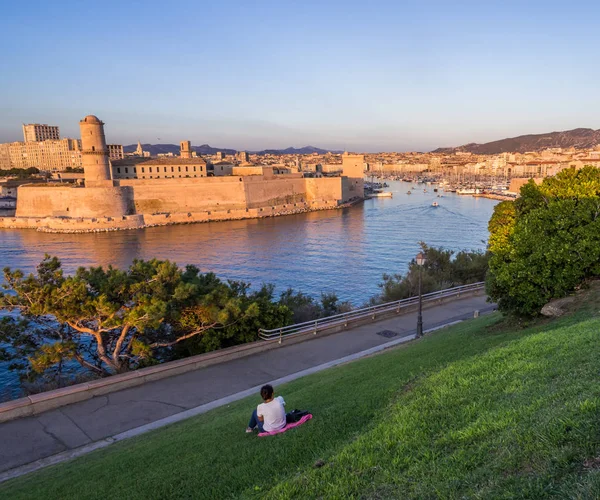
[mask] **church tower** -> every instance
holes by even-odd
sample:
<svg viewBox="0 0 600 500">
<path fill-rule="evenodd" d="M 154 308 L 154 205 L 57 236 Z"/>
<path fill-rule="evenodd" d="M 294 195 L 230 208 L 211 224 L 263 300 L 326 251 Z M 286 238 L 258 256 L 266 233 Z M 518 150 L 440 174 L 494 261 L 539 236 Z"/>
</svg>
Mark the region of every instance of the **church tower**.
<svg viewBox="0 0 600 500">
<path fill-rule="evenodd" d="M 139 156 L 143 156 L 143 149 L 140 141 L 139 140 L 137 146 L 136 151 L 136 155 Z"/>
<path fill-rule="evenodd" d="M 180 157 L 183 158 L 192 158 L 191 142 L 189 141 L 181 141 L 180 144 Z"/>
<path fill-rule="evenodd" d="M 104 123 L 93 115 L 89 115 L 80 121 L 80 126 L 82 149 L 82 160 L 86 187 L 112 186 L 112 179 L 108 148 L 107 148 L 104 131 Z"/>
</svg>

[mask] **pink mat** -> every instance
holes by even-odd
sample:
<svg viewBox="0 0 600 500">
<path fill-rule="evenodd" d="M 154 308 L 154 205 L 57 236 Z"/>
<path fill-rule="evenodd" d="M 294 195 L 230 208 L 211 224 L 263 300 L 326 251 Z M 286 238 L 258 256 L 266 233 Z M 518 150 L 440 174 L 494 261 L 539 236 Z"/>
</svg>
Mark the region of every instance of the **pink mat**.
<svg viewBox="0 0 600 500">
<path fill-rule="evenodd" d="M 301 425 L 309 420 L 313 418 L 312 414 L 307 414 L 301 418 L 298 422 L 287 424 L 286 426 L 279 430 L 268 432 L 263 432 L 258 434 L 258 437 L 263 437 L 270 436 L 283 433 L 290 429 L 297 427 Z"/>
</svg>

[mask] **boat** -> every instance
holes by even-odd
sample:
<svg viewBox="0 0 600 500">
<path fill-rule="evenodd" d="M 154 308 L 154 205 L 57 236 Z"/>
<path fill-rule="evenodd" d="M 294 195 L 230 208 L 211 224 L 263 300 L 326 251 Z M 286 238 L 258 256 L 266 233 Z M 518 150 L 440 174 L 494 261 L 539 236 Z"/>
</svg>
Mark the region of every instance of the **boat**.
<svg viewBox="0 0 600 500">
<path fill-rule="evenodd" d="M 371 194 L 366 195 L 366 199 L 377 198 L 392 198 L 394 193 L 390 192 L 384 192 L 380 191 L 378 192 L 374 192 Z"/>
<path fill-rule="evenodd" d="M 479 191 L 481 190 L 474 188 L 464 188 L 460 189 L 457 189 L 456 192 L 457 194 L 462 195 L 468 195 L 479 194 Z"/>
<path fill-rule="evenodd" d="M 438 207 L 439 205 L 435 200 L 432 204 L 432 207 Z"/>
<path fill-rule="evenodd" d="M 434 192 L 438 192 L 438 188 L 434 188 L 433 190 Z"/>
<path fill-rule="evenodd" d="M 412 194 L 410 190 L 408 191 L 407 192 L 408 195 Z"/>
</svg>

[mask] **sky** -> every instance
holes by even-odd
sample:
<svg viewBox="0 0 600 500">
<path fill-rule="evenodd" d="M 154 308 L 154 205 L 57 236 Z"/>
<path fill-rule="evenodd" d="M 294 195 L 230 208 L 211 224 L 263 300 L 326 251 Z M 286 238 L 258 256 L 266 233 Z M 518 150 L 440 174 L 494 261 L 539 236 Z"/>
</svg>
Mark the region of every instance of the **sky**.
<svg viewBox="0 0 600 500">
<path fill-rule="evenodd" d="M 600 129 L 600 67 L 598 63 L 600 2 L 538 0 L 440 1 L 267 0 L 243 1 L 62 1 L 52 2 L 33 0 L 26 2 L 5 2 L 0 12 L 0 142 L 22 140 L 21 123 L 46 123 L 60 126 L 62 137 L 79 137 L 78 121 L 90 113 L 103 119 L 108 143 L 177 143 L 181 140 L 240 150 L 310 146 L 353 151 L 425 151 L 440 147 L 495 140 L 518 135 L 584 127 Z"/>
</svg>

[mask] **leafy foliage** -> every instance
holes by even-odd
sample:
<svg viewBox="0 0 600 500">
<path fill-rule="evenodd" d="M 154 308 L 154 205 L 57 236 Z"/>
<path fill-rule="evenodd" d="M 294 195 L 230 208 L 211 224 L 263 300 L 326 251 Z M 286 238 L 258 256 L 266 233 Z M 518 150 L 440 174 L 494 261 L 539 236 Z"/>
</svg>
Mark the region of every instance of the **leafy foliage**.
<svg viewBox="0 0 600 500">
<path fill-rule="evenodd" d="M 483 281 L 485 277 L 488 265 L 488 254 L 478 251 L 461 251 L 457 253 L 443 248 L 432 248 L 421 242 L 421 247 L 426 259 L 421 270 L 414 259 L 410 262 L 408 271 L 406 275 L 397 274 L 389 275 L 384 273 L 382 282 L 379 286 L 382 290 L 381 294 L 371 302 L 385 302 L 399 300 L 417 295 L 419 290 L 419 272 L 422 272 L 422 293 L 427 293 L 452 287 Z"/>
<path fill-rule="evenodd" d="M 40 173 L 39 169 L 33 167 L 25 169 L 19 168 L 3 169 L 5 170 L 0 169 L 0 177 L 14 177 L 18 178 L 23 179 L 31 177 Z"/>
<path fill-rule="evenodd" d="M 37 273 L 26 276 L 19 270 L 4 269 L 5 292 L 0 294 L 0 308 L 19 311 L 23 321 L 14 316 L 4 318 L 0 324 L 0 345 L 10 347 L 0 350 L 0 360 L 16 360 L 15 368 L 40 374 L 67 361 L 75 361 L 87 370 L 102 376 L 149 365 L 185 352 L 185 348 L 174 350 L 175 346 L 194 340 L 198 353 L 257 339 L 258 328 L 284 324 L 290 320 L 291 314 L 287 307 L 272 302 L 273 288 L 266 286 L 257 292 L 248 293 L 249 284 L 233 281 L 223 282 L 211 273 L 203 274 L 194 266 L 188 266 L 183 270 L 170 261 L 150 260 L 135 260 L 128 270 L 97 267 L 79 268 L 74 276 L 65 276 L 58 258 L 46 256 L 37 269 Z M 39 326 L 32 329 L 30 321 L 34 321 Z"/>
<path fill-rule="evenodd" d="M 490 268 L 487 278 L 487 290 L 490 297 L 498 302 L 500 310 L 517 315 L 529 316 L 538 314 L 542 306 L 550 300 L 567 295 L 588 278 L 600 275 L 600 171 L 592 167 L 586 167 L 580 170 L 568 169 L 538 185 L 531 181 L 521 189 L 521 197 L 513 202 L 504 202 L 497 205 L 489 224 L 490 236 Z"/>
<path fill-rule="evenodd" d="M 292 323 L 300 323 L 338 314 L 352 310 L 352 306 L 348 301 L 341 302 L 335 293 L 321 293 L 320 301 L 316 301 L 313 297 L 307 295 L 302 292 L 296 292 L 290 288 L 281 294 L 279 303 L 287 307 L 292 312 Z"/>
</svg>

